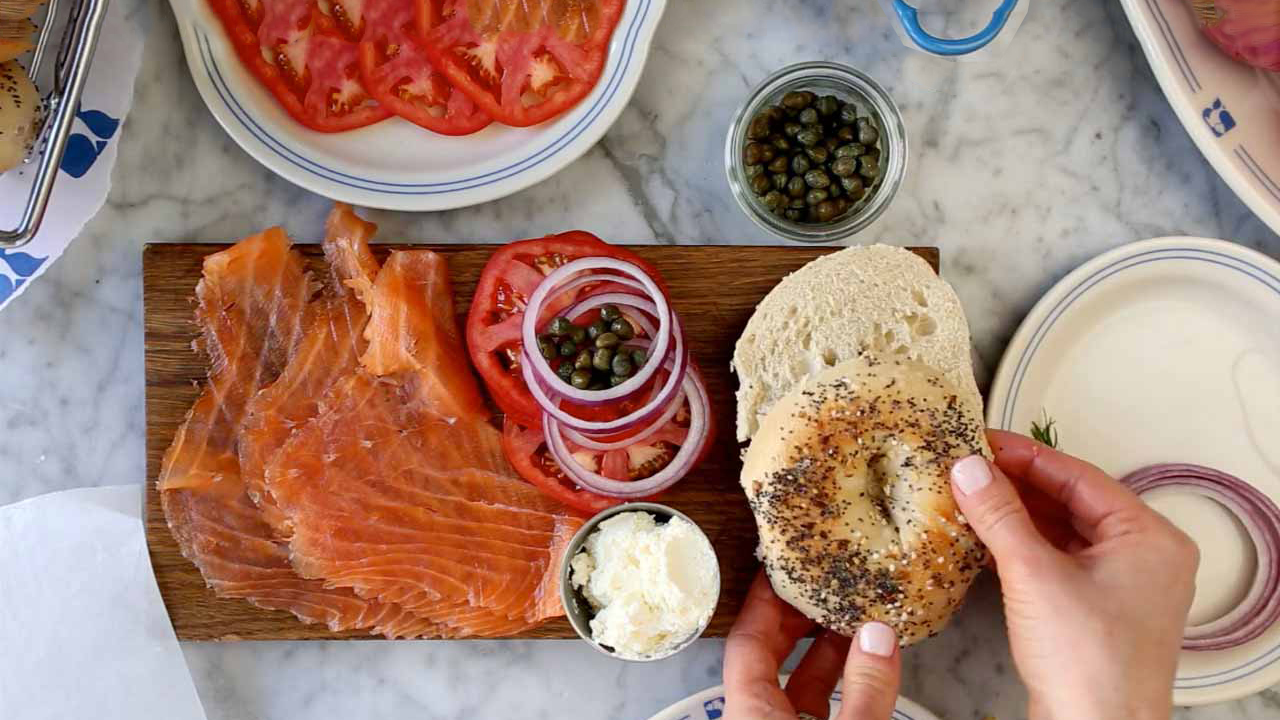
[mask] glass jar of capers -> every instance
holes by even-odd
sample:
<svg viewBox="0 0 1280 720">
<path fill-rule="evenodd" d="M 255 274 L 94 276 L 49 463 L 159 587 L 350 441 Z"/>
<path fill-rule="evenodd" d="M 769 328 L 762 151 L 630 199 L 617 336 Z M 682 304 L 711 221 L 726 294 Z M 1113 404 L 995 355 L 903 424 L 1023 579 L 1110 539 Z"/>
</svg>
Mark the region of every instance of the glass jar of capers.
<svg viewBox="0 0 1280 720">
<path fill-rule="evenodd" d="M 558 377 L 575 388 L 583 390 L 600 390 L 620 384 L 632 376 L 649 359 L 645 349 L 626 346 L 636 335 L 636 329 L 616 305 L 606 304 L 600 308 L 598 317 L 589 324 L 579 325 L 562 316 L 553 318 L 538 339 L 538 351 L 551 365 Z"/>
<path fill-rule="evenodd" d="M 752 93 L 730 130 L 726 146 L 727 173 L 735 197 L 751 218 L 764 228 L 790 239 L 823 242 L 844 238 L 864 228 L 885 209 L 900 185 L 905 168 L 907 150 L 904 126 L 896 107 L 881 86 L 855 69 L 833 63 L 797 64 L 774 74 Z"/>
</svg>

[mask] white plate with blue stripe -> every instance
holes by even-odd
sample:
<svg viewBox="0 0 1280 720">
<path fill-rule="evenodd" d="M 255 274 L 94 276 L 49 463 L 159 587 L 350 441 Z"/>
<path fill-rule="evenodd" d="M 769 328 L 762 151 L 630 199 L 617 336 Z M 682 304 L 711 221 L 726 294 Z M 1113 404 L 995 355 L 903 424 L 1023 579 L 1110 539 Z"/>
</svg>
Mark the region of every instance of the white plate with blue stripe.
<svg viewBox="0 0 1280 720">
<path fill-rule="evenodd" d="M 1276 232 L 1280 234 L 1280 74 L 1254 69 L 1230 58 L 1202 34 L 1195 22 L 1188 0 L 1121 0 L 1154 74 L 1174 111 L 1207 160 L 1244 203 Z"/>
<path fill-rule="evenodd" d="M 1045 414 L 1055 420 L 1062 450 L 1085 458 L 1117 477 L 1151 463 L 1192 462 L 1233 473 L 1280 503 L 1280 262 L 1247 248 L 1221 240 L 1175 237 L 1139 241 L 1102 254 L 1068 274 L 1037 303 L 1015 334 L 1001 362 L 988 397 L 987 422 L 992 427 L 1024 433 Z M 1198 541 L 1202 557 L 1190 622 L 1201 623 L 1224 614 L 1243 596 L 1257 566 L 1252 548 L 1241 526 L 1220 506 L 1197 495 L 1152 493 L 1147 500 Z M 1280 682 L 1280 627 L 1279 623 L 1255 640 L 1231 650 L 1181 653 L 1174 694 L 1177 705 L 1196 705 L 1242 698 Z"/>
<path fill-rule="evenodd" d="M 596 86 L 578 105 L 558 117 L 530 128 L 509 128 L 496 123 L 475 134 L 459 138 L 437 135 L 395 117 L 365 128 L 334 134 L 313 132 L 293 120 L 239 61 L 222 27 L 205 0 L 170 0 L 179 26 L 188 65 L 198 91 L 218 122 L 247 153 L 285 179 L 326 197 L 368 207 L 414 211 L 433 211 L 462 207 L 501 198 L 535 184 L 577 159 L 599 140 L 629 102 L 639 80 L 666 0 L 628 0 L 613 34 L 605 67 Z"/>
<path fill-rule="evenodd" d="M 724 686 L 716 686 L 695 694 L 670 706 L 653 716 L 650 720 L 717 720 L 723 717 L 725 705 Z M 939 720 L 934 714 L 907 698 L 899 697 L 891 720 Z M 841 691 L 836 689 L 831 698 L 831 717 L 835 717 L 840 707 Z M 782 681 L 785 685 L 785 676 Z"/>
</svg>

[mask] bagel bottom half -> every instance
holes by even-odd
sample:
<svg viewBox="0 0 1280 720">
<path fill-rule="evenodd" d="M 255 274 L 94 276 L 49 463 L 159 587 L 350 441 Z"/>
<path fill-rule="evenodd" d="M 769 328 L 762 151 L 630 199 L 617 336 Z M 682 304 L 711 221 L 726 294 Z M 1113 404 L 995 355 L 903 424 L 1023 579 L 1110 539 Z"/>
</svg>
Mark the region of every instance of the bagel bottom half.
<svg viewBox="0 0 1280 720">
<path fill-rule="evenodd" d="M 776 593 L 818 624 L 851 636 L 864 621 L 879 620 L 893 627 L 904 646 L 937 633 L 958 609 L 969 586 L 986 561 L 986 550 L 958 511 L 950 489 L 949 472 L 954 461 L 972 454 L 992 455 L 985 441 L 980 399 L 965 397 L 939 371 L 899 356 L 865 355 L 828 369 L 788 395 L 769 411 L 746 453 L 741 481 L 756 519 L 760 537 L 759 553 Z"/>
</svg>

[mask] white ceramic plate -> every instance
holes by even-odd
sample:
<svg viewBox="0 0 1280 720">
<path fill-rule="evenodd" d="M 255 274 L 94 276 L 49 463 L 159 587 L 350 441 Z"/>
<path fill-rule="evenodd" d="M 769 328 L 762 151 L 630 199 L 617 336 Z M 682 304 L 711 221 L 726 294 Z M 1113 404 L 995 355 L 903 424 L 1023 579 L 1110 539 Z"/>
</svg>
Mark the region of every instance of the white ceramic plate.
<svg viewBox="0 0 1280 720">
<path fill-rule="evenodd" d="M 1276 232 L 1280 234 L 1280 74 L 1263 72 L 1232 60 L 1199 31 L 1186 0 L 1121 0 L 1154 73 L 1177 116 L 1209 162 L 1246 205 Z"/>
<path fill-rule="evenodd" d="M 437 135 L 395 117 L 368 127 L 337 134 L 315 133 L 294 121 L 240 63 L 221 25 L 204 0 L 169 0 L 179 25 L 187 62 L 199 92 L 218 122 L 245 151 L 277 174 L 306 189 L 331 198 L 369 207 L 416 211 L 453 209 L 503 197 L 540 182 L 577 158 L 598 141 L 626 106 L 639 80 L 657 26 L 667 0 L 628 0 L 611 42 L 607 61 L 598 84 L 577 106 L 557 118 L 531 128 L 508 128 L 496 123 L 478 133 L 459 138 Z"/>
<path fill-rule="evenodd" d="M 1062 449 L 1090 460 L 1117 477 L 1154 462 L 1191 462 L 1236 474 L 1280 503 L 1280 262 L 1226 241 L 1179 237 L 1140 241 L 1106 253 L 1072 271 L 1043 297 L 1025 319 L 1006 350 L 989 395 L 986 420 L 990 426 L 1025 433 L 1043 411 L 1056 420 Z M 1256 566 L 1251 546 L 1238 523 L 1221 506 L 1197 496 L 1152 493 L 1148 500 L 1196 539 L 1203 555 L 1190 620 L 1196 624 L 1225 613 L 1243 594 Z M 1253 642 L 1225 652 L 1182 652 L 1174 691 L 1177 705 L 1196 705 L 1240 698 L 1280 682 L 1280 623 Z"/>
<path fill-rule="evenodd" d="M 722 717 L 725 703 L 723 686 L 718 686 L 702 691 L 675 703 L 653 716 L 650 720 L 716 720 Z M 907 698 L 899 697 L 891 720 L 939 720 L 934 714 Z M 831 717 L 835 716 L 840 706 L 840 691 L 836 690 L 831 697 Z"/>
</svg>

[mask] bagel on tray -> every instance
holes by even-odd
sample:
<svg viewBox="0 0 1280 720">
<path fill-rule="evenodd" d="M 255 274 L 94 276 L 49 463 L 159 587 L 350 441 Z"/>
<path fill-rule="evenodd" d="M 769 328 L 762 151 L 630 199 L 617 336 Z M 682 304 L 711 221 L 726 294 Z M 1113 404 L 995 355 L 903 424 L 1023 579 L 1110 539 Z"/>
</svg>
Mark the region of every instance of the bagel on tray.
<svg viewBox="0 0 1280 720">
<path fill-rule="evenodd" d="M 760 537 L 759 552 L 775 593 L 824 627 L 851 636 L 864 621 L 878 620 L 893 626 L 903 646 L 937 633 L 953 615 L 987 558 L 985 549 L 961 515 L 950 491 L 949 472 L 954 461 L 974 453 L 992 456 L 985 440 L 982 401 L 972 375 L 967 322 L 954 291 L 913 253 L 889 246 L 855 247 L 818 259 L 784 279 L 760 304 L 735 348 L 734 367 L 739 376 L 738 432 L 752 441 L 744 456 L 741 483 L 755 516 Z"/>
</svg>

